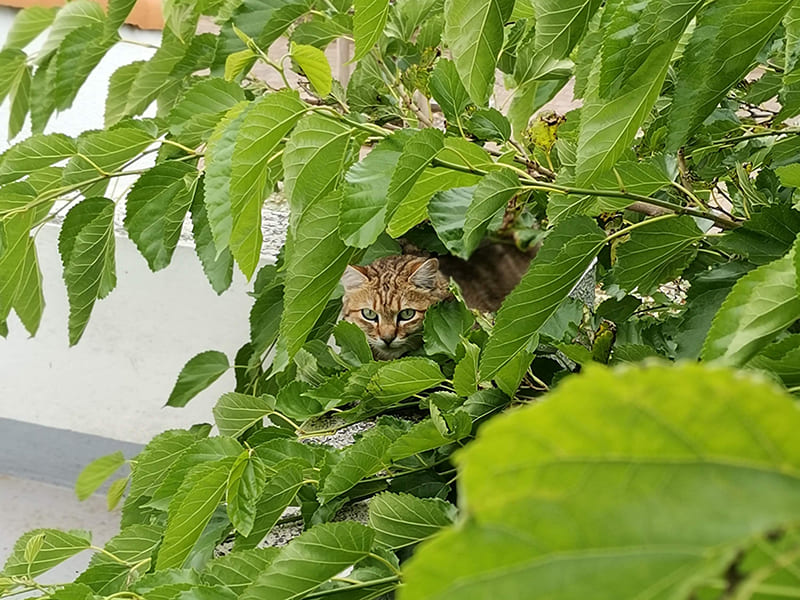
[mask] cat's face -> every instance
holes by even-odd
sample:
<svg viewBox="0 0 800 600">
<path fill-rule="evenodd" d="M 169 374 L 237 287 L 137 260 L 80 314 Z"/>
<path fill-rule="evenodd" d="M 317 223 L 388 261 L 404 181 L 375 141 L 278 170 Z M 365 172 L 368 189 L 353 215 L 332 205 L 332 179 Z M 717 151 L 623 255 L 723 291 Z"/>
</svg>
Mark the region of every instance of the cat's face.
<svg viewBox="0 0 800 600">
<path fill-rule="evenodd" d="M 342 278 L 345 293 L 343 299 L 343 319 L 356 324 L 364 331 L 376 359 L 383 360 L 394 359 L 421 346 L 423 321 L 427 309 L 447 295 L 447 282 L 439 271 L 437 258 L 427 259 L 409 256 L 393 256 L 380 259 L 367 266 L 348 266 Z"/>
</svg>

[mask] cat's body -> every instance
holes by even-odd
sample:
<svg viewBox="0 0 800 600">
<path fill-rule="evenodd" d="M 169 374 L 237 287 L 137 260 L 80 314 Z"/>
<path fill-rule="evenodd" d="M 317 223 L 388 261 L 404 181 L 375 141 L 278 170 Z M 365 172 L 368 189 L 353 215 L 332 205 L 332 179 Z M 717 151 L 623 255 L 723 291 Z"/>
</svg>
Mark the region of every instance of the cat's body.
<svg viewBox="0 0 800 600">
<path fill-rule="evenodd" d="M 342 278 L 344 290 L 342 318 L 358 325 L 365 333 L 375 358 L 381 360 L 394 359 L 421 346 L 423 322 L 426 310 L 438 302 L 449 298 L 448 284 L 450 276 L 458 283 L 468 306 L 483 311 L 496 311 L 505 297 L 516 285 L 530 262 L 531 256 L 511 249 L 490 245 L 480 249 L 467 261 L 450 256 L 435 258 L 413 255 L 386 256 L 366 266 L 348 266 Z"/>
</svg>

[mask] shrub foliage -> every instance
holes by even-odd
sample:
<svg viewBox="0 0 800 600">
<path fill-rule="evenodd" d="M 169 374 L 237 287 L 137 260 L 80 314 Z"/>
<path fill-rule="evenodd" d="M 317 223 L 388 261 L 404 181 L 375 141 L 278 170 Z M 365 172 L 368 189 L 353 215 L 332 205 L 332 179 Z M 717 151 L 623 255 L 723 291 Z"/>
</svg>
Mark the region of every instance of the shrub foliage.
<svg viewBox="0 0 800 600">
<path fill-rule="evenodd" d="M 704 598 L 797 597 L 800 548 L 800 417 L 790 395 L 800 389 L 800 346 L 797 241 L 800 219 L 793 193 L 800 184 L 800 130 L 788 124 L 800 111 L 800 4 L 781 0 L 166 0 L 162 42 L 150 59 L 121 66 L 111 77 L 103 127 L 72 138 L 47 128 L 53 113 L 70 107 L 84 81 L 115 43 L 133 1 L 111 0 L 107 11 L 91 0 L 74 0 L 61 9 L 28 8 L 19 13 L 0 53 L 0 98 L 9 97 L 11 137 L 29 120 L 33 133 L 0 156 L 0 334 L 18 326 L 35 335 L 45 308 L 35 234 L 61 215 L 59 246 L 70 309 L 67 333 L 71 345 L 81 340 L 95 302 L 113 292 L 116 282 L 114 212 L 124 199 L 124 228 L 154 272 L 169 265 L 185 221 L 190 220 L 198 259 L 215 292 L 229 288 L 234 266 L 253 282 L 250 336 L 234 358 L 210 349 L 188 359 L 166 403 L 180 407 L 230 369 L 236 373 L 236 387 L 217 400 L 211 425 L 163 432 L 128 462 L 119 452 L 89 464 L 75 487 L 84 499 L 127 462 L 131 474 L 111 483 L 109 507 L 122 503 L 120 533 L 100 549 L 82 531 L 34 530 L 20 538 L 0 574 L 0 597 L 30 591 L 52 599 L 366 599 L 395 594 L 400 598 Z M 425 317 L 423 350 L 395 361 L 375 363 L 361 329 L 338 320 L 344 266 L 399 252 L 400 236 L 427 250 L 468 258 L 484 240 L 542 249 L 495 317 L 472 312 L 459 300 L 434 307 Z M 261 265 L 263 202 L 278 188 L 290 206 L 287 240 L 276 265 Z M 72 582 L 44 585 L 37 578 L 74 554 L 94 551 L 89 567 Z M 354 70 L 346 83 L 334 79 L 325 49 L 352 40 Z M 587 308 L 569 295 L 589 268 L 597 275 L 602 302 Z M 563 115 L 534 113 L 570 85 L 581 106 Z M 283 548 L 260 547 L 275 526 L 299 522 L 305 531 Z M 371 424 L 344 450 L 318 443 L 328 435 L 363 422 Z M 125 199 L 105 197 L 112 178 L 137 176 Z M 342 509 L 368 499 L 367 522 L 341 520 Z M 195 33 L 201 16 L 218 22 L 217 33 Z M 42 33 L 45 41 L 36 53 L 25 50 Z"/>
</svg>

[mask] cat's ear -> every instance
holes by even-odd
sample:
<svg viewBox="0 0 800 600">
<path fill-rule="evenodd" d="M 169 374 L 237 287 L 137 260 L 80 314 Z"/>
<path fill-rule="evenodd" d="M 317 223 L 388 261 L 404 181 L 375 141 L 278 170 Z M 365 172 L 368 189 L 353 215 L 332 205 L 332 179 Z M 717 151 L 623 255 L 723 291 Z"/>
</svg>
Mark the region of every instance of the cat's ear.
<svg viewBox="0 0 800 600">
<path fill-rule="evenodd" d="M 409 281 L 414 285 L 419 288 L 427 290 L 432 290 L 436 288 L 438 283 L 438 279 L 439 263 L 437 258 L 429 258 L 422 263 L 409 277 Z"/>
<path fill-rule="evenodd" d="M 341 278 L 341 283 L 346 291 L 352 291 L 362 286 L 367 280 L 367 278 L 363 272 L 364 267 L 349 265 L 348 264 Z"/>
</svg>

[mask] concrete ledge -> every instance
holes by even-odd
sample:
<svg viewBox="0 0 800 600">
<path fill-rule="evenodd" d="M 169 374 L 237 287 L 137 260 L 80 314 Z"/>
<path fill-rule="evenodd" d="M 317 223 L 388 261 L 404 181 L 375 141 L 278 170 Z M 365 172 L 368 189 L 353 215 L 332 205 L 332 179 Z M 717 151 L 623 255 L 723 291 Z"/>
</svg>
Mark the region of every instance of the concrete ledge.
<svg viewBox="0 0 800 600">
<path fill-rule="evenodd" d="M 99 457 L 121 450 L 126 458 L 132 458 L 142 450 L 141 445 L 98 436 L 23 422 L 10 419 L 0 418 L 0 473 L 26 479 L 67 487 L 73 487 L 77 476 L 87 464 Z"/>
</svg>

